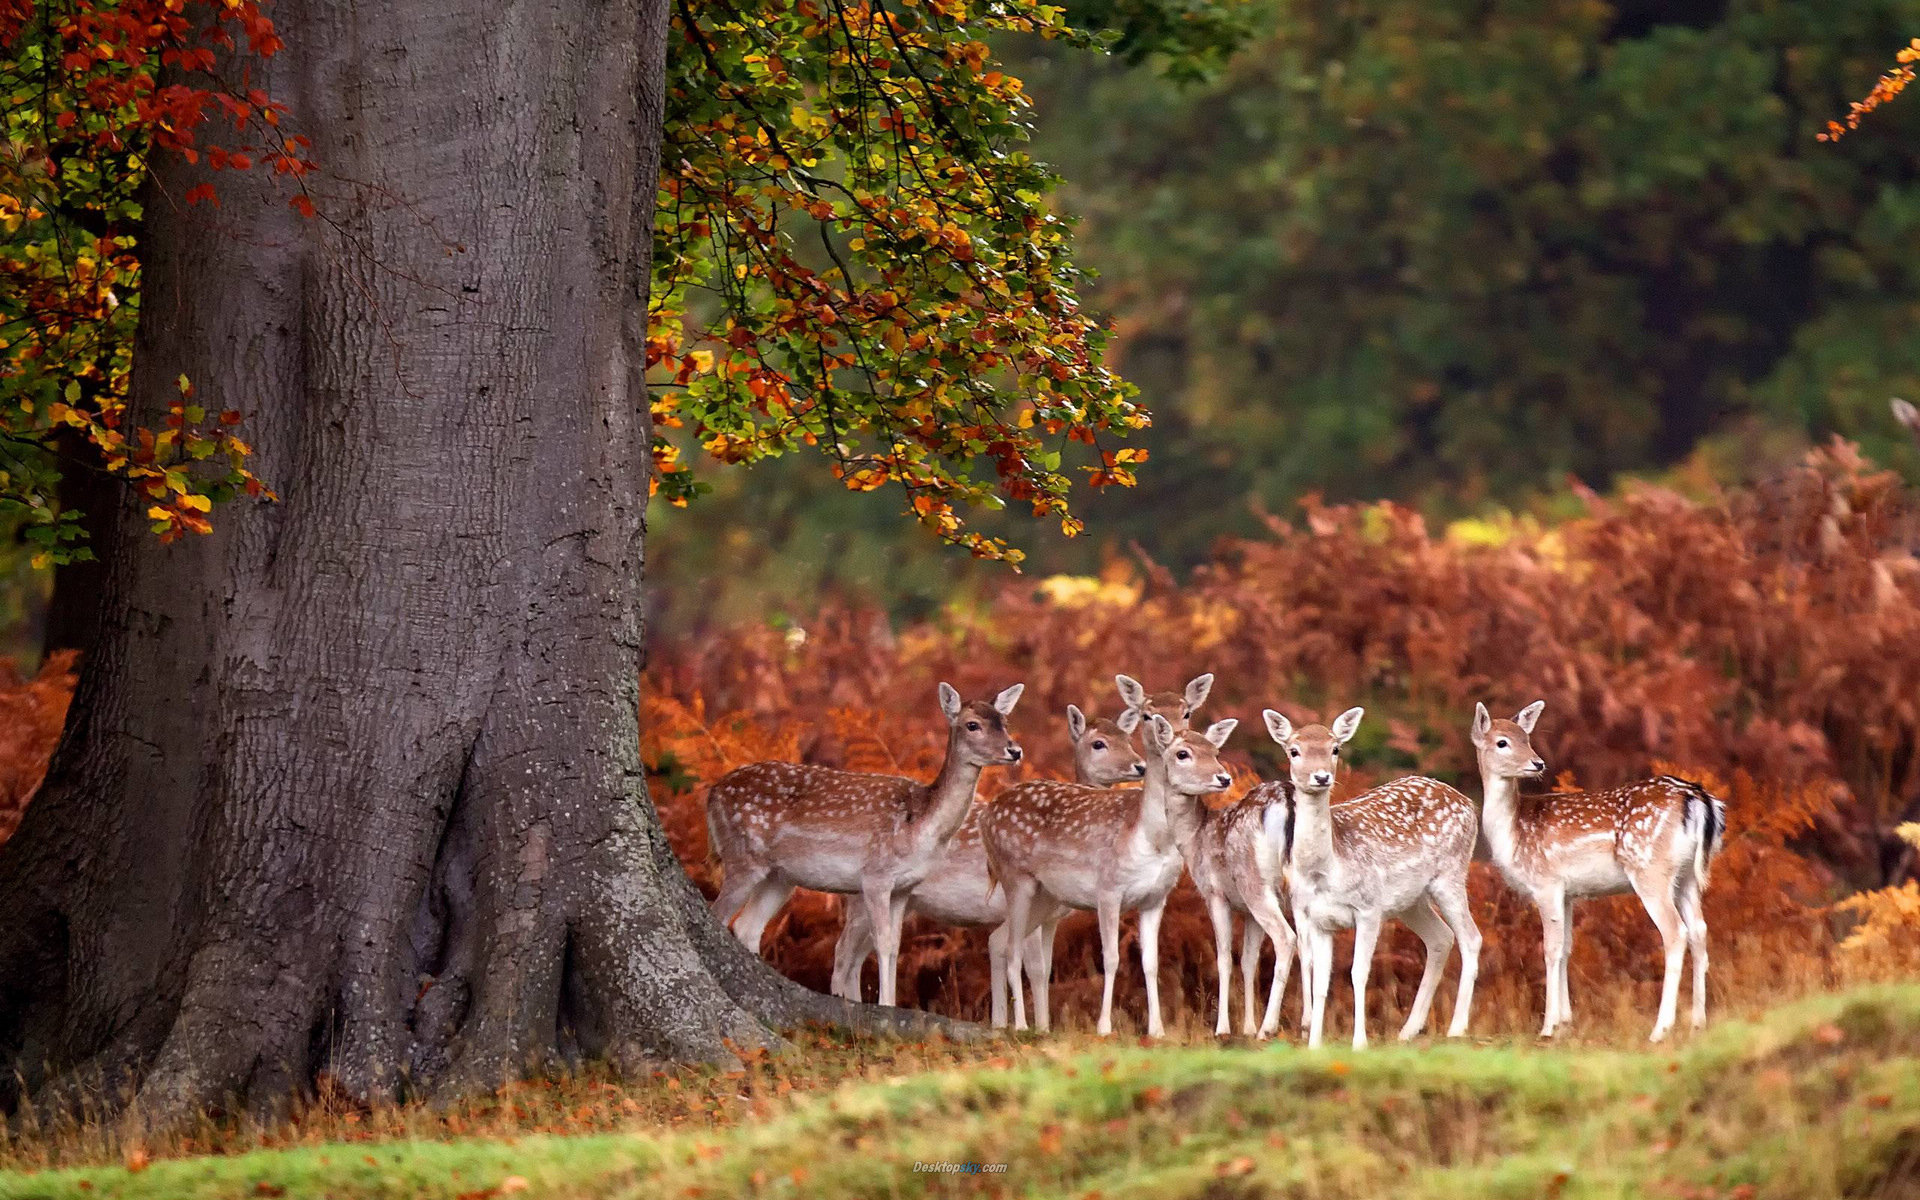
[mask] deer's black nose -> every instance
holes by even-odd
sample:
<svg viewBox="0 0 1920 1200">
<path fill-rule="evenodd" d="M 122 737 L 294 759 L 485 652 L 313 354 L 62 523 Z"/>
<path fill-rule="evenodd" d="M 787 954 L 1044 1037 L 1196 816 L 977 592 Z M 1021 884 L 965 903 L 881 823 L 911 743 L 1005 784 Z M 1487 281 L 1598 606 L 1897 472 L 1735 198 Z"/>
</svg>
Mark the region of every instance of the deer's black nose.
<svg viewBox="0 0 1920 1200">
<path fill-rule="evenodd" d="M 1537 773 L 1543 773 L 1546 769 L 1547 765 L 1543 759 L 1537 757 L 1532 760 L 1531 769 Z"/>
<path fill-rule="evenodd" d="M 1220 788 L 1224 789 L 1230 787 L 1232 782 L 1230 774 L 1220 773 L 1214 776 L 1214 782 Z"/>
<path fill-rule="evenodd" d="M 1146 770 L 1145 762 L 1135 763 L 1132 774 L 1136 777 L 1144 777 Z"/>
<path fill-rule="evenodd" d="M 1023 753 L 1022 748 L 1017 745 L 1009 744 L 1006 753 L 1010 762 L 1018 762 L 1022 759 Z"/>
<path fill-rule="evenodd" d="M 1324 771 L 1317 771 L 1312 774 L 1312 779 L 1315 785 L 1322 786 L 1329 784 L 1332 780 L 1332 776 L 1330 772 Z"/>
</svg>

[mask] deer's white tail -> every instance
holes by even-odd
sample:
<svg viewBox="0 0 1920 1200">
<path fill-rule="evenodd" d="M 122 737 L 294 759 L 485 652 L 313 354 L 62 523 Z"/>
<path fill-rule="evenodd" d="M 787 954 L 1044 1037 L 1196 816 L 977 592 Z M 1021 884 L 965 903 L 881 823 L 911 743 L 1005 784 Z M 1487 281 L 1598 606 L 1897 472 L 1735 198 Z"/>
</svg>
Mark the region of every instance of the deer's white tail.
<svg viewBox="0 0 1920 1200">
<path fill-rule="evenodd" d="M 1262 813 L 1262 837 L 1257 849 L 1258 856 L 1257 863 L 1261 876 L 1273 886 L 1278 888 L 1290 851 L 1292 828 L 1292 806 L 1285 798 L 1268 802 Z"/>
<path fill-rule="evenodd" d="M 1699 889 L 1704 892 L 1708 882 L 1711 863 L 1720 851 L 1726 827 L 1724 802 L 1713 796 L 1696 782 L 1679 780 L 1688 789 L 1682 826 L 1694 839 L 1694 872 Z"/>
</svg>

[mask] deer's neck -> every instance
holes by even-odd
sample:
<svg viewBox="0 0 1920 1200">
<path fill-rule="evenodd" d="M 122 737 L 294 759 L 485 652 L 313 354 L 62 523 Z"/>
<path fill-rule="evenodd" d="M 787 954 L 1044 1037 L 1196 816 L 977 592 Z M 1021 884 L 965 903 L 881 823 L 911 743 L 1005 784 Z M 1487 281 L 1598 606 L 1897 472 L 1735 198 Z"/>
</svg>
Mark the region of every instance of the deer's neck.
<svg viewBox="0 0 1920 1200">
<path fill-rule="evenodd" d="M 1335 862 L 1330 805 L 1330 789 L 1314 791 L 1294 788 L 1294 831 L 1291 859 L 1295 872 L 1307 876 L 1328 872 Z"/>
<path fill-rule="evenodd" d="M 928 809 L 913 823 L 941 838 L 950 836 L 963 822 L 973 802 L 983 767 L 967 761 L 960 751 L 958 731 L 950 737 L 946 756 L 940 771 L 929 787 Z"/>
<path fill-rule="evenodd" d="M 1171 842 L 1170 797 L 1172 790 L 1165 766 L 1150 759 L 1142 788 L 1136 832 L 1148 845 L 1157 848 L 1166 848 Z"/>
<path fill-rule="evenodd" d="M 1200 833 L 1205 819 L 1204 801 L 1199 797 L 1176 792 L 1169 788 L 1164 802 L 1170 836 L 1189 865 L 1194 863 L 1199 850 Z"/>
<path fill-rule="evenodd" d="M 1483 771 L 1482 830 L 1493 858 L 1503 871 L 1510 870 L 1514 861 L 1517 819 L 1518 783 L 1511 777 L 1493 775 Z"/>
</svg>

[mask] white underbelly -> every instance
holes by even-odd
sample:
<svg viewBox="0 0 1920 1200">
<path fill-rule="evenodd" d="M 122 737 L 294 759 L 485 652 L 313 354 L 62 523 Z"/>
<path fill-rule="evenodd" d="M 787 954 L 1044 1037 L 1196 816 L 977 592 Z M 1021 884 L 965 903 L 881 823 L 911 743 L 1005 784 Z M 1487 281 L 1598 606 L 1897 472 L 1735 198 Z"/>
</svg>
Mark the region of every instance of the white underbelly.
<svg viewBox="0 0 1920 1200">
<path fill-rule="evenodd" d="M 850 846 L 844 838 L 816 837 L 797 830 L 789 831 L 771 847 L 771 857 L 780 875 L 797 886 L 819 891 L 848 894 L 861 892 L 861 876 L 866 856 L 863 848 Z"/>
<path fill-rule="evenodd" d="M 1007 919 L 1007 902 L 1005 888 L 995 886 L 989 896 L 989 884 L 984 871 L 948 871 L 934 870 L 913 890 L 910 905 L 914 912 L 945 924 L 963 926 L 997 926 Z"/>
<path fill-rule="evenodd" d="M 1576 897 L 1603 895 L 1631 891 L 1631 884 L 1625 872 L 1616 859 L 1609 855 L 1604 858 L 1588 856 L 1568 865 L 1564 878 L 1567 895 Z"/>
</svg>

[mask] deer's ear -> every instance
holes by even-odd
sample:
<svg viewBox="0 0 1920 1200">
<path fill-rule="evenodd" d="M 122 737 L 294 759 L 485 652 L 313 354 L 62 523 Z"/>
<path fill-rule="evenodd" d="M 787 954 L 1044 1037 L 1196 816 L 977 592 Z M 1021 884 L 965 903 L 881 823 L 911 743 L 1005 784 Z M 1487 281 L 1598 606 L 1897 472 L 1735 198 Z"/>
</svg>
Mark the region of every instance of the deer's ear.
<svg viewBox="0 0 1920 1200">
<path fill-rule="evenodd" d="M 1085 734 L 1087 726 L 1087 721 L 1085 715 L 1077 706 L 1069 704 L 1067 708 L 1067 714 L 1070 738 L 1076 744 L 1081 741 Z"/>
<path fill-rule="evenodd" d="M 1139 727 L 1142 716 L 1141 712 L 1135 708 L 1127 708 L 1116 720 L 1116 724 L 1123 733 L 1130 735 Z"/>
<path fill-rule="evenodd" d="M 1124 674 L 1117 674 L 1115 680 L 1118 692 L 1124 704 L 1131 709 L 1143 709 L 1146 701 L 1146 694 L 1143 686 L 1136 680 Z"/>
<path fill-rule="evenodd" d="M 1900 398 L 1893 398 L 1890 402 L 1891 411 L 1897 422 L 1911 431 L 1920 434 L 1920 409 L 1910 402 Z"/>
<path fill-rule="evenodd" d="M 993 702 L 993 706 L 1003 717 L 1011 714 L 1024 690 L 1025 684 L 1013 684 L 998 694 Z"/>
<path fill-rule="evenodd" d="M 1484 703 L 1477 701 L 1470 736 L 1472 741 L 1476 746 L 1484 743 L 1491 727 L 1491 719 L 1490 714 Z"/>
<path fill-rule="evenodd" d="M 1351 740 L 1358 728 L 1364 715 L 1364 708 L 1356 706 L 1342 713 L 1333 723 L 1331 730 L 1337 742 L 1343 744 Z"/>
<path fill-rule="evenodd" d="M 962 701 L 960 695 L 951 685 L 943 681 L 938 685 L 938 695 L 942 711 L 951 722 L 958 717 L 962 708 Z"/>
<path fill-rule="evenodd" d="M 1263 719 L 1270 736 L 1274 742 L 1284 745 L 1291 739 L 1293 731 L 1289 718 L 1275 710 L 1267 709 L 1262 712 Z"/>
<path fill-rule="evenodd" d="M 1148 748 L 1155 754 L 1163 754 L 1171 744 L 1174 735 L 1171 725 L 1164 716 L 1155 713 L 1147 723 L 1145 736 Z"/>
<path fill-rule="evenodd" d="M 1516 716 L 1515 721 L 1526 733 L 1531 734 L 1539 717 L 1544 709 L 1544 700 L 1536 700 L 1521 710 Z"/>
<path fill-rule="evenodd" d="M 1203 735 L 1216 749 L 1222 748 L 1239 723 L 1237 719 L 1229 718 L 1214 723 L 1208 727 Z"/>
<path fill-rule="evenodd" d="M 1204 704 L 1214 680 L 1213 673 L 1207 673 L 1196 677 L 1187 684 L 1184 691 L 1184 699 L 1189 711 L 1196 710 Z"/>
</svg>

